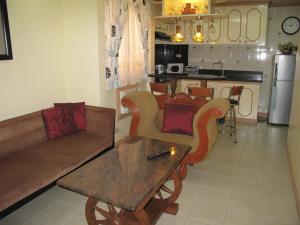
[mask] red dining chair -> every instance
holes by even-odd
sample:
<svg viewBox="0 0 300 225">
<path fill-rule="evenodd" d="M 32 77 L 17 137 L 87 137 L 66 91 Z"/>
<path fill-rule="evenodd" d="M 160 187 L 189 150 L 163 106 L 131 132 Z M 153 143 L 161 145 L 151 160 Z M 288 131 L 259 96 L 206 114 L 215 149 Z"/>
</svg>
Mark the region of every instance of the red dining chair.
<svg viewBox="0 0 300 225">
<path fill-rule="evenodd" d="M 157 101 L 160 110 L 164 108 L 164 105 L 167 99 L 170 97 L 168 93 L 168 89 L 169 83 L 151 83 L 150 81 L 150 86 L 151 92 L 155 97 Z"/>
<path fill-rule="evenodd" d="M 189 95 L 192 99 L 193 97 L 193 103 L 197 105 L 200 108 L 204 105 L 208 103 L 210 99 L 211 100 L 212 100 L 214 96 L 214 88 L 196 87 L 189 87 L 188 90 Z"/>
</svg>

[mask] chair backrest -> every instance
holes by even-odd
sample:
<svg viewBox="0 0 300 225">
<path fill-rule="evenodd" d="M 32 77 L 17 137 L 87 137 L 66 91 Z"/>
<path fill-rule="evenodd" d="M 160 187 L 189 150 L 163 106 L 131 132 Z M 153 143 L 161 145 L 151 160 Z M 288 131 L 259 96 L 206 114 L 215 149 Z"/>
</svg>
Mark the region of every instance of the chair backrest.
<svg viewBox="0 0 300 225">
<path fill-rule="evenodd" d="M 168 99 L 167 98 L 165 103 L 178 104 L 192 104 L 193 102 L 192 98 L 188 95 L 186 93 L 180 92 L 178 93 L 176 93 L 175 96 L 171 97 L 171 95 Z"/>
<path fill-rule="evenodd" d="M 197 98 L 207 99 L 205 98 L 209 97 L 211 99 L 213 99 L 214 93 L 214 88 L 197 87 L 189 87 L 188 90 L 189 96 Z"/>
<path fill-rule="evenodd" d="M 168 94 L 168 84 L 155 83 L 151 83 L 150 81 L 150 85 L 151 93 L 153 94 L 157 93 L 164 94 Z"/>
<path fill-rule="evenodd" d="M 157 101 L 159 108 L 160 109 L 164 109 L 164 105 L 166 101 L 169 97 L 168 92 L 168 84 L 156 83 L 151 83 L 150 81 L 149 85 L 150 84 L 151 93 L 154 95 Z"/>
<path fill-rule="evenodd" d="M 229 97 L 229 99 L 233 99 L 239 102 L 244 88 L 244 86 L 234 86 L 230 88 Z"/>
</svg>

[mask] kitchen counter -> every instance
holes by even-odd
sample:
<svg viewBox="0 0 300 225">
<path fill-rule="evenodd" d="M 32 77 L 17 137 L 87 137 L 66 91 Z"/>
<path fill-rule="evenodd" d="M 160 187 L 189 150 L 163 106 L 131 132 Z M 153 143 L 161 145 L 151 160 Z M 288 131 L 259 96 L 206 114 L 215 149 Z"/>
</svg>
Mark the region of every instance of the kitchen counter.
<svg viewBox="0 0 300 225">
<path fill-rule="evenodd" d="M 248 71 L 226 70 L 220 70 L 202 69 L 198 69 L 198 73 L 166 74 L 149 74 L 149 77 L 157 78 L 154 80 L 157 82 L 164 82 L 160 80 L 165 77 L 164 81 L 170 81 L 171 90 L 172 92 L 172 96 L 174 96 L 176 92 L 177 86 L 177 80 L 197 80 L 201 81 L 201 87 L 207 87 L 207 81 L 219 81 L 238 82 L 261 83 L 263 82 L 263 72 L 259 71 Z"/>
<path fill-rule="evenodd" d="M 166 78 L 166 80 L 178 79 L 195 80 L 210 80 L 219 81 L 217 80 L 224 81 L 236 81 L 247 82 L 262 83 L 263 81 L 263 72 L 259 71 L 246 71 L 228 70 L 224 70 L 224 76 L 222 75 L 223 73 L 221 70 L 200 69 L 198 74 L 193 73 L 191 74 L 181 73 L 183 74 L 149 74 L 149 77 L 158 78 Z"/>
</svg>

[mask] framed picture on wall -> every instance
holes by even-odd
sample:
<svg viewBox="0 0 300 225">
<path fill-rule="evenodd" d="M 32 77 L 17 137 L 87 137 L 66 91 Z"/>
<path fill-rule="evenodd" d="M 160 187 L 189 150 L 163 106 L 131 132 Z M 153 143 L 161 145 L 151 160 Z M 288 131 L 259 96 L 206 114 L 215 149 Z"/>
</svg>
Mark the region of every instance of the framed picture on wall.
<svg viewBox="0 0 300 225">
<path fill-rule="evenodd" d="M 0 60 L 9 60 L 13 59 L 11 44 L 10 32 L 9 27 L 8 14 L 6 0 L 0 0 Z"/>
</svg>

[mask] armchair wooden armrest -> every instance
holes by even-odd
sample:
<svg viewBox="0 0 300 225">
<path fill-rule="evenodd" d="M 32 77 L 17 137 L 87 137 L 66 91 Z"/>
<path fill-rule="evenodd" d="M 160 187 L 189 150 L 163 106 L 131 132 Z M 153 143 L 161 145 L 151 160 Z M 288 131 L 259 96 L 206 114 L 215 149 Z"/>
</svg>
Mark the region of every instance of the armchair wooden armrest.
<svg viewBox="0 0 300 225">
<path fill-rule="evenodd" d="M 230 106 L 228 100 L 221 98 L 217 98 L 219 99 L 214 99 L 210 101 L 206 104 L 195 114 L 194 119 L 193 125 L 194 133 L 194 140 L 191 152 L 189 155 L 189 160 L 188 160 L 190 164 L 194 164 L 203 160 L 208 154 L 212 147 L 215 142 L 218 133 L 218 129 L 216 120 L 225 116 L 228 111 Z"/>
<path fill-rule="evenodd" d="M 137 131 L 140 121 L 140 112 L 136 104 L 129 98 L 125 96 L 125 97 L 122 98 L 121 102 L 122 106 L 128 108 L 131 114 L 131 121 L 129 131 L 130 138 L 131 137 L 137 136 Z"/>
</svg>

